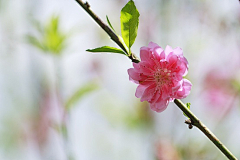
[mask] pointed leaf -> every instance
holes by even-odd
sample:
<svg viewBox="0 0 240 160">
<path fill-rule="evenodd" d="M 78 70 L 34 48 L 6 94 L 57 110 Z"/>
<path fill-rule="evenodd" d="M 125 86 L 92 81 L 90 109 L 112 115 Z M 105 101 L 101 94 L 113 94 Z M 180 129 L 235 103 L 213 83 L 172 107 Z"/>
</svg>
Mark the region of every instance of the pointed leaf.
<svg viewBox="0 0 240 160">
<path fill-rule="evenodd" d="M 115 32 L 116 32 L 111 24 L 109 19 L 107 15 L 106 14 L 106 18 L 109 25 L 113 30 Z"/>
<path fill-rule="evenodd" d="M 105 46 L 97 48 L 93 49 L 89 49 L 85 51 L 92 52 L 105 52 L 118 53 L 126 55 L 125 52 L 124 52 L 120 49 L 108 46 Z"/>
<path fill-rule="evenodd" d="M 26 38 L 29 43 L 35 47 L 43 51 L 46 51 L 46 49 L 37 38 L 31 35 L 26 35 Z"/>
<path fill-rule="evenodd" d="M 44 52 L 53 54 L 58 55 L 60 55 L 66 47 L 66 43 L 68 38 L 70 34 L 62 32 L 60 28 L 60 20 L 59 16 L 55 16 L 53 15 L 45 25 L 40 25 L 42 24 L 35 20 L 34 19 L 33 24 L 39 33 L 40 35 L 37 37 L 31 35 L 27 35 L 26 37 L 29 43 L 36 47 Z"/>
<path fill-rule="evenodd" d="M 124 41 L 129 49 L 129 51 L 135 40 L 137 35 L 138 26 L 139 22 L 139 17 L 140 15 L 133 1 L 131 0 L 122 8 L 121 13 L 121 18 L 120 16 L 121 22 L 121 30 L 122 36 L 124 40 Z"/>
</svg>

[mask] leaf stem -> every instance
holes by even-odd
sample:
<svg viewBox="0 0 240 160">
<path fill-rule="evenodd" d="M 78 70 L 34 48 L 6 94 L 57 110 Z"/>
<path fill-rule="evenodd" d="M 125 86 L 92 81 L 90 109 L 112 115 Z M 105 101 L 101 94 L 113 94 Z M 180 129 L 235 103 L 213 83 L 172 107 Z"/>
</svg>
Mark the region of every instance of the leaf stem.
<svg viewBox="0 0 240 160">
<path fill-rule="evenodd" d="M 185 104 L 178 99 L 175 99 L 174 102 L 190 119 L 190 122 L 186 121 L 185 123 L 196 126 L 199 129 L 215 144 L 228 159 L 233 160 L 237 160 L 237 158 L 228 150 L 226 146 L 224 146 L 222 142 L 204 125 L 191 111 L 187 108 Z"/>
<path fill-rule="evenodd" d="M 100 27 L 104 30 L 117 45 L 125 52 L 128 57 L 128 58 L 132 60 L 132 62 L 139 62 L 139 61 L 136 56 L 134 56 L 130 53 L 127 50 L 124 46 L 124 45 L 119 38 L 112 30 L 111 28 L 110 28 L 104 23 L 103 22 L 90 8 L 90 6 L 88 2 L 85 3 L 81 0 L 76 0 L 77 3 L 91 16 Z"/>
</svg>

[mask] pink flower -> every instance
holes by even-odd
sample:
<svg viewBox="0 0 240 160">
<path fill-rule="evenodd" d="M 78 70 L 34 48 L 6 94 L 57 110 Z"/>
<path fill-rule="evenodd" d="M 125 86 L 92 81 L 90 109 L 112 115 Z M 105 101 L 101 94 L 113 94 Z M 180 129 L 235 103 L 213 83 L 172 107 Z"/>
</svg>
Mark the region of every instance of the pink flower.
<svg viewBox="0 0 240 160">
<path fill-rule="evenodd" d="M 212 68 L 214 69 L 209 70 L 205 77 L 203 81 L 203 96 L 204 100 L 208 100 L 206 101 L 211 104 L 210 106 L 215 109 L 214 111 L 218 110 L 222 112 L 225 108 L 226 110 L 231 107 L 232 107 L 233 103 L 236 98 L 237 94 L 237 91 L 233 83 L 235 80 L 235 73 L 228 70 L 230 69 L 228 68 L 221 69 L 217 68 Z"/>
<path fill-rule="evenodd" d="M 151 109 L 157 112 L 161 112 L 166 109 L 167 105 L 168 105 L 169 101 L 173 101 L 175 98 L 180 99 L 187 97 L 190 92 L 192 84 L 186 79 L 182 78 L 187 74 L 188 70 L 188 63 L 186 59 L 183 55 L 182 49 L 178 47 L 173 49 L 169 46 L 166 47 L 165 51 L 159 46 L 156 43 L 150 42 L 148 47 L 141 47 L 140 54 L 141 62 L 137 63 L 133 63 L 133 68 L 128 69 L 128 73 L 131 81 L 137 84 L 139 84 L 136 90 L 136 94 L 135 94 L 137 98 L 141 98 L 141 101 L 149 101 Z"/>
</svg>

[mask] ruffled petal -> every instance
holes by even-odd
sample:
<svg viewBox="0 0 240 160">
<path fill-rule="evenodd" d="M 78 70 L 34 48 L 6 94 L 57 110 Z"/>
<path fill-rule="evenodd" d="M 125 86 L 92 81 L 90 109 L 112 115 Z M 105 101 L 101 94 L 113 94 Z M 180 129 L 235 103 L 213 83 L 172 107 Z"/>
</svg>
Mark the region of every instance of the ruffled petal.
<svg viewBox="0 0 240 160">
<path fill-rule="evenodd" d="M 174 93 L 179 90 L 182 86 L 183 80 L 181 81 L 173 81 L 172 93 L 173 92 Z"/>
<path fill-rule="evenodd" d="M 173 50 L 168 44 L 165 49 L 166 58 L 171 52 L 173 52 Z"/>
<path fill-rule="evenodd" d="M 156 91 L 155 90 L 154 95 L 150 101 L 148 102 L 151 103 L 156 103 L 159 99 L 161 96 L 161 95 L 160 91 Z"/>
<path fill-rule="evenodd" d="M 168 104 L 169 104 L 169 101 L 167 100 L 163 101 L 161 101 L 157 103 L 150 103 L 150 108 L 155 111 L 157 112 L 161 112 L 165 110 L 166 109 Z"/>
<path fill-rule="evenodd" d="M 177 70 L 178 74 L 182 74 L 180 75 L 182 76 L 188 72 L 188 69 L 186 65 L 182 62 L 181 61 L 177 67 L 176 72 Z"/>
<path fill-rule="evenodd" d="M 183 81 L 183 85 L 182 85 L 185 90 L 185 93 L 187 97 L 190 93 L 192 86 L 192 84 L 189 80 L 185 79 Z"/>
<path fill-rule="evenodd" d="M 165 83 L 162 87 L 162 91 L 161 98 L 164 100 L 169 98 L 172 93 L 172 88 L 168 87 Z"/>
<path fill-rule="evenodd" d="M 139 61 L 140 68 L 140 72 L 141 72 L 146 75 L 151 75 L 152 71 L 152 66 L 148 63 L 144 61 L 140 62 Z"/>
<path fill-rule="evenodd" d="M 155 90 L 156 86 L 156 84 L 154 83 L 152 84 L 144 90 L 144 92 L 141 97 L 141 102 L 146 101 L 150 101 L 154 95 Z"/>
<path fill-rule="evenodd" d="M 182 86 L 176 93 L 176 94 L 175 98 L 182 99 L 182 98 L 186 98 L 190 93 L 190 92 L 192 85 L 190 81 L 186 79 L 184 79 L 183 82 Z"/>
<path fill-rule="evenodd" d="M 184 76 L 186 76 L 188 72 L 188 69 L 189 65 L 187 60 L 184 56 L 183 58 L 182 56 L 181 61 L 185 64 L 186 68 L 186 69 L 183 75 Z"/>
<path fill-rule="evenodd" d="M 148 48 L 152 48 L 153 49 L 160 46 L 157 45 L 159 44 L 157 44 L 153 42 L 149 42 L 148 47 Z"/>
<path fill-rule="evenodd" d="M 162 56 L 161 59 L 165 58 L 165 54 L 161 54 L 165 52 L 164 51 L 161 47 L 157 46 L 159 47 L 156 47 L 152 50 L 154 58 L 154 59 L 159 60 L 160 60 L 160 56 Z M 163 58 L 163 56 L 164 56 L 164 57 Z"/>
<path fill-rule="evenodd" d="M 138 98 L 141 98 L 145 90 L 148 86 L 140 85 L 139 85 L 136 90 L 135 96 Z"/>
<path fill-rule="evenodd" d="M 139 63 L 133 63 L 133 65 L 134 69 L 138 72 L 140 72 L 140 67 Z"/>
<path fill-rule="evenodd" d="M 165 53 L 166 52 L 162 51 L 159 57 L 160 59 L 161 60 L 166 59 Z"/>
<path fill-rule="evenodd" d="M 134 68 L 130 68 L 129 70 L 128 68 L 129 80 L 134 82 L 138 84 L 138 83 L 141 78 L 140 77 L 140 73 L 136 72 Z"/>
<path fill-rule="evenodd" d="M 151 61 L 148 62 L 153 62 L 153 60 L 151 60 L 150 59 L 152 58 L 159 61 L 161 59 L 165 58 L 164 50 L 159 46 L 155 43 L 151 42 L 150 42 L 148 46 L 150 51 L 149 54 L 150 52 L 149 58 L 150 58 L 149 60 Z"/>
<path fill-rule="evenodd" d="M 173 55 L 169 57 L 169 65 L 173 66 L 173 65 L 177 63 L 178 59 L 179 58 L 175 55 Z"/>
<path fill-rule="evenodd" d="M 178 56 L 183 56 L 183 52 L 181 48 L 180 47 L 176 47 L 178 48 L 173 49 L 174 54 Z"/>
<path fill-rule="evenodd" d="M 141 47 L 140 50 L 140 57 L 142 61 L 148 61 L 150 59 L 149 56 L 149 48 L 147 47 Z"/>
</svg>

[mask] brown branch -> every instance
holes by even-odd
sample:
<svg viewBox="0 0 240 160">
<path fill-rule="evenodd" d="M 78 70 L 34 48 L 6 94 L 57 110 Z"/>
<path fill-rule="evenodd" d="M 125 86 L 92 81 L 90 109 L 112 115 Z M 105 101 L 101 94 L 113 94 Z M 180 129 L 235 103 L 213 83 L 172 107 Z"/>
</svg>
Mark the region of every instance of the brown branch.
<svg viewBox="0 0 240 160">
<path fill-rule="evenodd" d="M 190 119 L 184 122 L 188 124 L 189 124 L 189 128 L 192 124 L 193 125 L 200 129 L 215 145 L 221 150 L 223 154 L 231 160 L 237 160 L 237 159 L 223 144 L 206 126 L 186 107 L 184 103 L 177 99 L 175 99 L 174 102 Z"/>
</svg>

